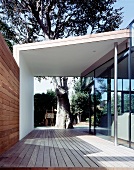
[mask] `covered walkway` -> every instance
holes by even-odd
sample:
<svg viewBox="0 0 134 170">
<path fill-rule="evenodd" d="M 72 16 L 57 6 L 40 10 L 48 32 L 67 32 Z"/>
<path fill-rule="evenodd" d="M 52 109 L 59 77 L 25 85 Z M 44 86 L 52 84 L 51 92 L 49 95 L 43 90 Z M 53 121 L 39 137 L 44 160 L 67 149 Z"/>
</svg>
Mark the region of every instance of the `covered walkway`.
<svg viewBox="0 0 134 170">
<path fill-rule="evenodd" d="M 121 146 L 116 146 L 111 142 L 100 138 L 96 136 L 89 135 L 87 129 L 79 129 L 75 128 L 70 130 L 50 129 L 34 130 L 30 133 L 23 139 L 21 140 L 15 145 L 6 152 L 0 156 L 0 167 L 51 167 L 49 168 L 56 167 L 63 167 L 62 169 L 69 167 L 74 167 L 72 168 L 79 167 L 111 167 L 115 168 L 122 167 L 134 167 L 134 150 L 132 149 Z"/>
</svg>

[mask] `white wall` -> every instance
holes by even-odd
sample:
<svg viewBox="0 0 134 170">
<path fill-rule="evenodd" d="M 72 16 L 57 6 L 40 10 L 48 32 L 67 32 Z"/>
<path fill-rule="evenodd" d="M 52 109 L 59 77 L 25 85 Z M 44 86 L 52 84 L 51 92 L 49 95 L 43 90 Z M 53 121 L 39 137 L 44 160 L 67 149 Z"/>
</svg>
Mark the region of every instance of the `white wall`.
<svg viewBox="0 0 134 170">
<path fill-rule="evenodd" d="M 20 115 L 19 119 L 20 123 L 19 124 L 20 132 L 19 139 L 21 139 L 27 135 L 30 132 L 34 129 L 34 79 L 28 67 L 27 66 L 23 56 L 19 56 L 20 75 Z"/>
</svg>

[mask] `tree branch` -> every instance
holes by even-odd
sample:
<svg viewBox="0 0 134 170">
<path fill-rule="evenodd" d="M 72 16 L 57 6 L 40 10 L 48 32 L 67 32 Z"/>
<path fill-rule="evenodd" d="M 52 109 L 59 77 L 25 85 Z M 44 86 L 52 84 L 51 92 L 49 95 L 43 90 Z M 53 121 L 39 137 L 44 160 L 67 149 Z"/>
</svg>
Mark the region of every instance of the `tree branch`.
<svg viewBox="0 0 134 170">
<path fill-rule="evenodd" d="M 40 26 L 44 33 L 45 34 L 49 37 L 48 28 L 48 26 L 45 26 L 42 21 L 39 17 L 39 11 L 36 11 L 34 6 L 30 1 L 29 5 L 32 11 L 33 16 L 36 18 L 37 22 Z"/>
</svg>

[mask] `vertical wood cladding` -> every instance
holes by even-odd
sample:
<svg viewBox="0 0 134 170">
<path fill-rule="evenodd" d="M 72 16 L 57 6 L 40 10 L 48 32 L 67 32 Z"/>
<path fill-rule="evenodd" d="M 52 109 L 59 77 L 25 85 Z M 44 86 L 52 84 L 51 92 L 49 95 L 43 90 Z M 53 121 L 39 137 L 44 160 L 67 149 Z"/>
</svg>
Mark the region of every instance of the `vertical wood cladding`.
<svg viewBox="0 0 134 170">
<path fill-rule="evenodd" d="M 14 59 L 4 39 L 0 33 L 0 154 L 7 150 L 19 140 L 19 68 Z"/>
</svg>

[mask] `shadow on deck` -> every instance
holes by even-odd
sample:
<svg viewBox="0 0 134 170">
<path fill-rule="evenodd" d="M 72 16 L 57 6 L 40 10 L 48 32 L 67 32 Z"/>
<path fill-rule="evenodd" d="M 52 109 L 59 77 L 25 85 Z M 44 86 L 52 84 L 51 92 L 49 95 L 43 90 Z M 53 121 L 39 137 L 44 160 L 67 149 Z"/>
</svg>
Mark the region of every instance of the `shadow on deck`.
<svg viewBox="0 0 134 170">
<path fill-rule="evenodd" d="M 17 167 L 22 168 L 20 167 L 27 168 L 22 170 L 27 170 L 33 167 L 43 168 L 51 170 L 57 169 L 61 169 L 61 170 L 65 169 L 69 170 L 73 169 L 75 170 L 88 169 L 92 168 L 93 169 L 99 168 L 103 169 L 124 167 L 125 168 L 134 168 L 134 150 L 120 146 L 119 147 L 115 147 L 112 142 L 107 141 L 99 138 L 95 136 L 89 135 L 82 129 L 61 130 L 57 129 L 44 129 L 40 130 L 38 129 L 33 131 L 6 152 L 0 156 L 0 168 L 8 167 L 12 168 Z"/>
</svg>

